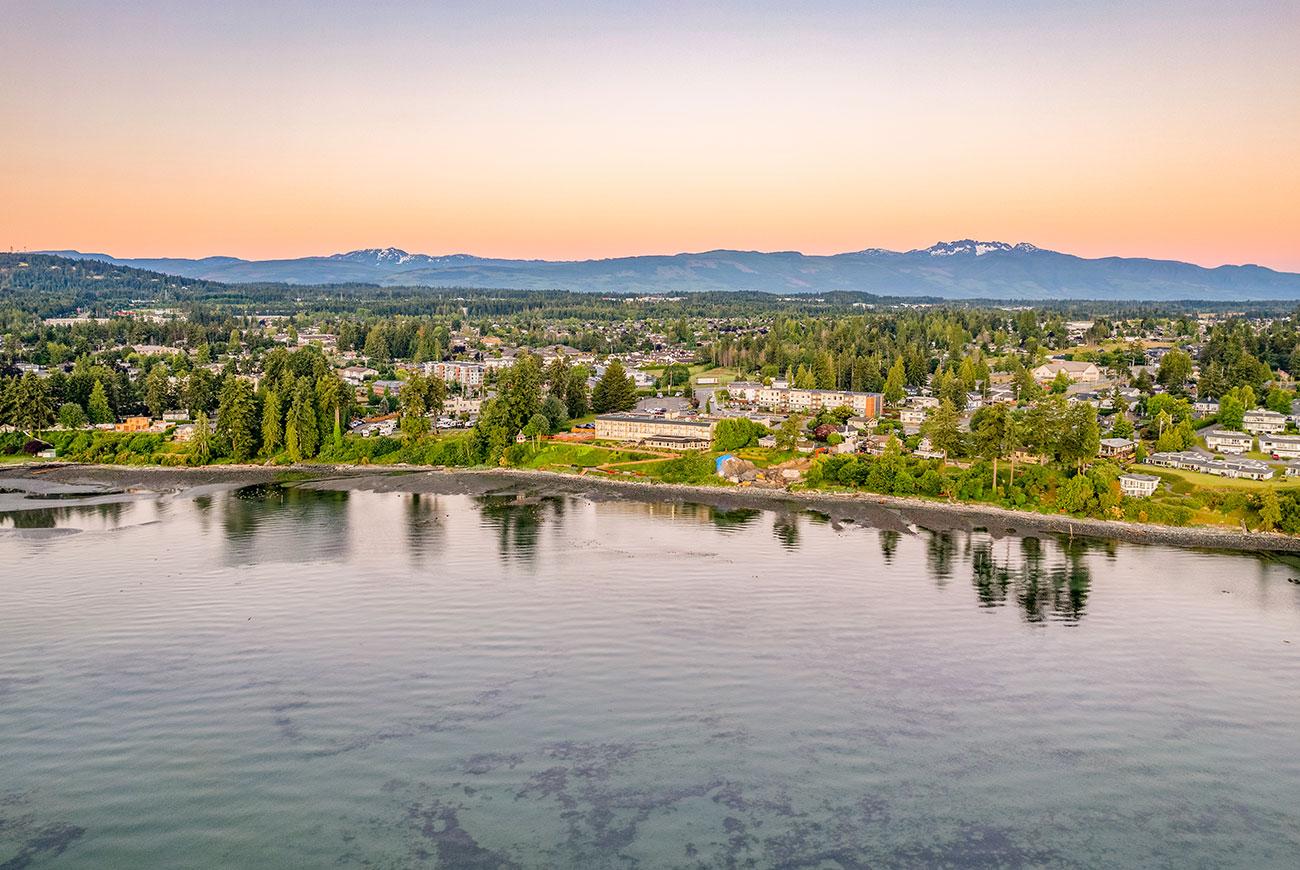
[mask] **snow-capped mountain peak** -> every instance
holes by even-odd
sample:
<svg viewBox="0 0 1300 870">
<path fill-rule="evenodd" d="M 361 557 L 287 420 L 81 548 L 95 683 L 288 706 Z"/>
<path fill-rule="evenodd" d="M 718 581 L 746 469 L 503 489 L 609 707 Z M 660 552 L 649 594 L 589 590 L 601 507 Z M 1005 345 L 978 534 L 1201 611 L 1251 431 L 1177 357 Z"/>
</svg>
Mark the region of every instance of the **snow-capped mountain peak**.
<svg viewBox="0 0 1300 870">
<path fill-rule="evenodd" d="M 991 253 L 1002 253 L 1016 250 L 1019 248 L 1004 242 L 994 241 L 980 241 L 968 239 L 946 242 L 940 242 L 927 248 L 911 252 L 927 254 L 932 257 L 944 257 L 960 255 L 967 255 L 980 256 Z"/>
<path fill-rule="evenodd" d="M 420 255 L 412 255 L 400 249 L 394 247 L 380 248 L 360 249 L 344 253 L 335 254 L 329 257 L 331 260 L 393 265 L 401 265 Z"/>
</svg>

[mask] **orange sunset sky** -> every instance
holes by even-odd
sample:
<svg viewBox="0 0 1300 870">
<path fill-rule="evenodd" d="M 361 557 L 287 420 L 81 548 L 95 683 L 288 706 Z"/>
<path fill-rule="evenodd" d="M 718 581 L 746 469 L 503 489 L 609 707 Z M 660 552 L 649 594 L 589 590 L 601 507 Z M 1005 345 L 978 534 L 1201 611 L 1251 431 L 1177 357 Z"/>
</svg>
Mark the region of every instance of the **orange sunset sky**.
<svg viewBox="0 0 1300 870">
<path fill-rule="evenodd" d="M 829 253 L 877 246 L 904 249 L 962 237 L 1022 241 L 1086 256 L 1124 255 L 1300 268 L 1300 2 L 974 2 L 601 4 L 597 3 L 83 2 L 7 0 L 0 36 L 0 248 L 76 249 L 128 256 L 294 257 L 389 244 L 418 252 L 560 259 L 733 248 Z"/>
</svg>

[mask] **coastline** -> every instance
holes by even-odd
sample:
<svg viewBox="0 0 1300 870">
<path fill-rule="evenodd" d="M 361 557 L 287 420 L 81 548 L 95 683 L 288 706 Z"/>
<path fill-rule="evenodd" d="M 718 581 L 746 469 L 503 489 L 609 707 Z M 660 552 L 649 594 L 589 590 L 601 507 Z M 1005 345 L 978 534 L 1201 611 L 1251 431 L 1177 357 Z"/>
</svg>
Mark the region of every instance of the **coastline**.
<svg viewBox="0 0 1300 870">
<path fill-rule="evenodd" d="M 695 503 L 726 510 L 743 509 L 820 512 L 835 522 L 853 523 L 912 535 L 919 527 L 935 531 L 986 531 L 996 538 L 1039 534 L 1068 535 L 1135 543 L 1260 553 L 1300 553 L 1300 538 L 1277 533 L 1245 532 L 1199 526 L 1178 527 L 1015 511 L 997 506 L 935 501 L 877 494 L 779 490 L 661 483 L 647 480 L 623 480 L 528 469 L 432 468 L 397 465 L 376 466 L 307 464 L 288 466 L 240 465 L 182 467 L 99 465 L 72 463 L 23 463 L 0 467 L 0 478 L 48 481 L 59 485 L 112 485 L 120 490 L 179 491 L 290 481 L 307 488 L 448 494 L 487 495 L 522 483 L 540 489 L 535 495 L 575 495 L 594 499 Z"/>
</svg>

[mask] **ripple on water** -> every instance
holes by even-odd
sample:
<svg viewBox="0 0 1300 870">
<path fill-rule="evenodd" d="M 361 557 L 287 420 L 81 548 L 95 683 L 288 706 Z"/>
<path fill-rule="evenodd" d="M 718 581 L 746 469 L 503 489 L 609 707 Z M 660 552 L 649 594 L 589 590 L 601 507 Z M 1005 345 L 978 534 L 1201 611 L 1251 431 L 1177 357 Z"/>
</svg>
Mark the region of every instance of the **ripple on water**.
<svg viewBox="0 0 1300 870">
<path fill-rule="evenodd" d="M 550 497 L 512 490 L 478 496 L 266 487 L 180 499 L 44 506 L 0 530 L 0 785 L 0 867 L 249 866 L 553 867 L 558 866 L 1287 866 L 1300 848 L 1300 761 L 1293 730 L 1300 713 L 1300 588 L 1286 582 L 1287 566 L 1249 557 L 1067 540 L 861 526 L 790 510 L 775 513 Z"/>
</svg>

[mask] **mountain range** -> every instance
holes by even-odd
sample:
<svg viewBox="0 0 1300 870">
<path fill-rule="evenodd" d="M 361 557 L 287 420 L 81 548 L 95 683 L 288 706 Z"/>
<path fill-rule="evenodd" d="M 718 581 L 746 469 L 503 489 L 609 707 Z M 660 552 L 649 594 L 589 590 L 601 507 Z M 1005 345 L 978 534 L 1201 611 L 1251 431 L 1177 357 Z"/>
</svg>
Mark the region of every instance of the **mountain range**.
<svg viewBox="0 0 1300 870">
<path fill-rule="evenodd" d="M 1083 299 L 1114 300 L 1259 300 L 1300 299 L 1300 274 L 1281 272 L 1255 265 L 1230 265 L 1207 268 L 1179 261 L 1113 257 L 1089 259 L 1030 245 L 966 239 L 903 252 L 874 248 L 832 255 L 809 255 L 797 252 L 715 251 L 572 261 L 496 259 L 463 254 L 441 255 L 414 254 L 392 247 L 292 259 L 246 260 L 233 257 L 124 259 L 103 254 L 62 251 L 40 252 L 75 258 L 90 259 L 181 276 L 233 283 L 341 284 L 362 283 L 379 285 L 523 289 L 561 289 L 592 292 L 656 294 L 698 291 L 754 290 L 783 294 L 859 291 L 886 296 L 1018 300 Z"/>
</svg>

